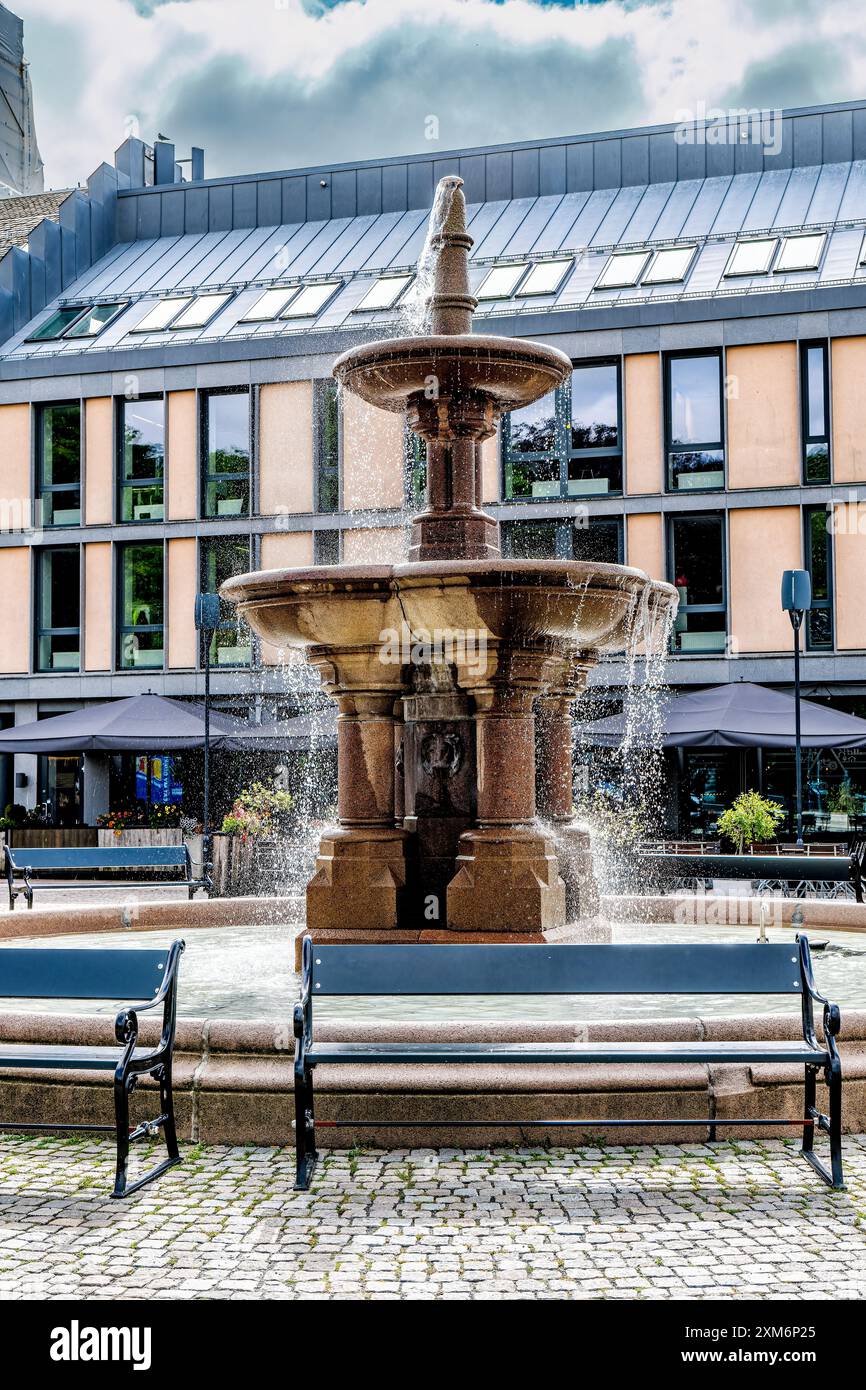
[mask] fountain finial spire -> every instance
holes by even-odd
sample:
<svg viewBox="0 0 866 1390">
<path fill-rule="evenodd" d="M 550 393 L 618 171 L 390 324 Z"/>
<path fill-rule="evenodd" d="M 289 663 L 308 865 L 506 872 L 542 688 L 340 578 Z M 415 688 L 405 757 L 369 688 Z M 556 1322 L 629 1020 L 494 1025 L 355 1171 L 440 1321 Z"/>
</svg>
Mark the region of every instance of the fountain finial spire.
<svg viewBox="0 0 866 1390">
<path fill-rule="evenodd" d="M 430 305 L 431 329 L 434 335 L 464 335 L 472 332 L 472 315 L 478 303 L 469 290 L 468 253 L 474 243 L 466 228 L 466 207 L 462 177 L 451 175 L 440 180 L 436 194 L 433 215 L 437 225 L 431 237 L 431 246 L 435 253 L 435 267 Z"/>
</svg>

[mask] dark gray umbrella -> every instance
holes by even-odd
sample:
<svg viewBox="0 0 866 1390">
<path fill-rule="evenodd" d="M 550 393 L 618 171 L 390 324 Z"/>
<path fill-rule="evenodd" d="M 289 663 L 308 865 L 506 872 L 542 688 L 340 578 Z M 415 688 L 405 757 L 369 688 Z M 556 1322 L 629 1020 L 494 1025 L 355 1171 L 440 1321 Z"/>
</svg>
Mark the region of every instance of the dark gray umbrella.
<svg viewBox="0 0 866 1390">
<path fill-rule="evenodd" d="M 795 746 L 793 697 L 750 682 L 735 682 L 698 692 L 664 699 L 658 712 L 648 702 L 645 711 L 639 708 L 632 722 L 636 743 L 655 743 L 654 730 L 661 724 L 663 747 L 748 747 L 783 748 Z M 866 721 L 817 703 L 801 699 L 802 745 L 808 748 L 849 748 L 866 746 Z M 623 714 L 577 726 L 580 739 L 591 745 L 617 747 L 623 743 L 627 720 Z"/>
<path fill-rule="evenodd" d="M 204 748 L 204 711 L 201 705 L 152 694 L 126 697 L 4 730 L 0 736 L 0 753 L 29 753 L 56 754 L 84 752 L 172 752 Z M 216 750 L 283 752 L 304 751 L 312 745 L 335 746 L 335 711 L 328 710 L 253 726 L 220 712 L 211 710 L 211 746 Z"/>
<path fill-rule="evenodd" d="M 49 754 L 104 751 L 171 752 L 204 747 L 204 710 L 195 704 L 152 694 L 144 694 L 87 706 L 71 712 L 4 730 L 0 739 L 0 753 L 26 752 Z M 211 712 L 211 738 L 213 747 L 220 747 L 238 731 L 239 722 L 217 712 Z"/>
</svg>

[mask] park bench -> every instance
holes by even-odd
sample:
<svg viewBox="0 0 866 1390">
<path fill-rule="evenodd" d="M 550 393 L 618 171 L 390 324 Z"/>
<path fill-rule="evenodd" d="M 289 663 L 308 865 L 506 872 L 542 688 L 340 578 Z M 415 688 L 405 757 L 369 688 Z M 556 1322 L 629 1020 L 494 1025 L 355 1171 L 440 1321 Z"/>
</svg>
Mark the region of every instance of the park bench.
<svg viewBox="0 0 866 1390">
<path fill-rule="evenodd" d="M 294 1008 L 296 1191 L 309 1188 L 316 1160 L 315 1128 L 485 1128 L 588 1127 L 594 1130 L 649 1125 L 656 1127 L 706 1127 L 712 1140 L 718 1126 L 802 1127 L 802 1152 L 817 1174 L 834 1189 L 843 1187 L 841 1147 L 841 1065 L 836 1039 L 840 1029 L 840 1011 L 816 990 L 807 937 L 790 944 L 442 945 L 320 945 L 304 938 L 301 996 Z M 388 1120 L 315 1120 L 313 1074 L 317 1065 L 500 1064 L 535 1065 L 545 1063 L 627 1064 L 692 1063 L 790 1063 L 804 1066 L 805 1086 L 803 1120 L 738 1118 L 604 1119 Z M 313 1000 L 345 996 L 423 996 L 507 995 L 522 997 L 545 995 L 786 995 L 800 998 L 802 1041 L 509 1042 L 332 1042 L 315 1040 L 313 1029 Z M 829 1135 L 831 1165 L 829 1171 L 812 1151 L 815 1127 Z M 823 1072 L 829 1091 L 829 1117 L 816 1110 L 817 1073 Z M 823 1044 L 817 1039 L 813 1003 L 823 1006 Z"/>
<path fill-rule="evenodd" d="M 863 902 L 864 858 L 866 854 L 866 841 L 856 841 L 850 850 L 838 855 L 804 853 L 710 854 L 641 852 L 635 858 L 636 867 L 647 878 L 694 880 L 734 879 L 755 881 L 765 892 L 778 883 L 790 881 L 797 883 L 797 896 L 803 896 L 809 884 L 836 885 L 843 884 L 852 887 L 857 903 Z"/>
<path fill-rule="evenodd" d="M 197 888 L 210 888 L 210 879 L 192 879 L 192 861 L 186 846 L 110 847 L 19 848 L 7 844 L 4 848 L 5 870 L 9 895 L 9 908 L 13 910 L 17 896 L 23 894 L 30 909 L 33 905 L 34 890 L 45 891 L 54 890 L 140 888 L 144 883 L 153 888 L 184 885 L 191 901 Z M 174 870 L 174 877 L 121 882 L 115 878 L 97 879 L 91 875 L 104 871 L 151 869 L 169 873 Z M 87 879 L 42 879 L 34 876 L 45 874 L 91 874 Z M 20 876 L 22 887 L 16 887 L 16 876 Z"/>
<path fill-rule="evenodd" d="M 172 1075 L 178 965 L 185 942 L 177 940 L 168 949 L 36 949 L 0 948 L 0 998 L 128 1001 L 115 1017 L 115 1045 L 98 1046 L 0 1041 L 0 1070 L 100 1071 L 113 1073 L 115 1125 L 103 1125 L 0 1121 L 0 1130 L 65 1130 L 116 1133 L 117 1156 L 113 1198 L 127 1197 L 180 1161 L 173 1104 Z M 127 1167 L 130 1146 L 135 1140 L 156 1135 L 162 1129 L 168 1156 L 144 1176 L 128 1184 Z M 159 1084 L 160 1112 L 156 1118 L 129 1127 L 130 1095 L 145 1075 L 154 1078 Z M 162 1006 L 162 1027 L 159 1042 L 151 1047 L 139 1044 L 138 1013 Z"/>
</svg>

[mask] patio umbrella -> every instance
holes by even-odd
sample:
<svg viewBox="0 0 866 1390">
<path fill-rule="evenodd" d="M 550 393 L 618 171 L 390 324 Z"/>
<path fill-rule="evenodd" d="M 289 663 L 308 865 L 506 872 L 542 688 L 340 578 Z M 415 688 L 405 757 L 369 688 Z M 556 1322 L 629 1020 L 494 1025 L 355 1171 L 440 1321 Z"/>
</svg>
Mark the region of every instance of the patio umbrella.
<svg viewBox="0 0 866 1390">
<path fill-rule="evenodd" d="M 655 743 L 654 731 L 661 723 L 663 747 L 793 748 L 795 742 L 794 719 L 795 702 L 793 696 L 748 682 L 734 682 L 698 692 L 665 698 L 659 711 L 648 706 L 645 712 L 639 708 L 632 722 L 637 743 Z M 808 748 L 850 748 L 866 746 L 866 721 L 821 704 L 801 699 L 802 745 Z M 625 737 L 626 720 L 623 714 L 578 725 L 578 735 L 585 743 L 617 748 Z"/>
<path fill-rule="evenodd" d="M 204 710 L 194 704 L 154 694 L 145 694 L 117 699 L 4 730 L 0 739 L 0 752 L 55 754 L 86 752 L 171 752 L 204 747 Z M 218 748 L 241 727 L 238 721 L 217 712 L 211 712 L 211 745 Z"/>
</svg>

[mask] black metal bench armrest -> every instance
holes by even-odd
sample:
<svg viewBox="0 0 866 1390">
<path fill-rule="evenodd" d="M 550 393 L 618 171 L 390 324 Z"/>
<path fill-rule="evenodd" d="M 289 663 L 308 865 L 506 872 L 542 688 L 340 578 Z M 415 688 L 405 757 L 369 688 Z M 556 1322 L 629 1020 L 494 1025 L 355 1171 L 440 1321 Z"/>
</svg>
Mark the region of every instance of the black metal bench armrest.
<svg viewBox="0 0 866 1390">
<path fill-rule="evenodd" d="M 158 992 L 151 1000 L 127 1006 L 120 1010 L 115 1019 L 115 1036 L 118 1043 L 124 1046 L 124 1063 L 134 1050 L 138 1037 L 138 1014 L 163 1006 L 164 1016 L 162 1038 L 156 1052 L 162 1052 L 173 1044 L 175 1019 L 174 1014 L 175 988 L 180 956 L 184 948 L 184 942 L 175 942 L 169 954 L 166 964 L 165 976 Z"/>
</svg>

